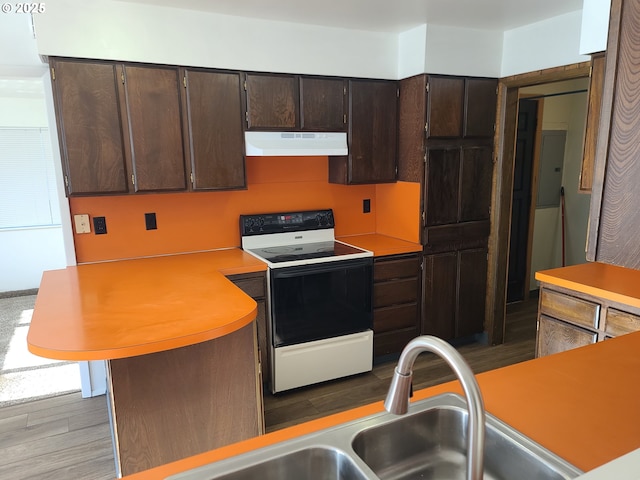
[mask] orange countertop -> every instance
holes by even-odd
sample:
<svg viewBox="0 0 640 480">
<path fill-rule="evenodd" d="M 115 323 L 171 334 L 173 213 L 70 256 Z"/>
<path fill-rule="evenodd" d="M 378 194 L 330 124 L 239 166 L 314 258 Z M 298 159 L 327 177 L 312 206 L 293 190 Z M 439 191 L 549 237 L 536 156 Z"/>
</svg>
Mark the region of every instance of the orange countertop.
<svg viewBox="0 0 640 480">
<path fill-rule="evenodd" d="M 215 251 L 90 264 L 44 272 L 37 297 L 27 339 L 29 351 L 43 357 L 65 360 L 100 360 L 130 357 L 182 347 L 221 337 L 250 323 L 256 316 L 257 304 L 224 276 L 266 270 L 266 264 L 238 249 L 228 249 Z"/>
<path fill-rule="evenodd" d="M 622 336 L 603 342 L 479 374 L 477 378 L 489 413 L 499 418 L 584 471 L 588 471 L 611 460 L 640 447 L 640 410 L 637 406 L 640 390 L 640 332 Z M 148 480 L 160 478 L 248 451 L 382 411 L 382 401 L 291 427 L 125 477 L 130 480 Z M 462 393 L 457 381 L 444 384 L 415 392 L 414 401 L 449 391 Z"/>
<path fill-rule="evenodd" d="M 535 272 L 535 278 L 541 282 L 562 287 L 603 298 L 609 300 L 640 308 L 640 271 L 596 262 L 591 262 L 583 264 Z"/>
<path fill-rule="evenodd" d="M 372 251 L 376 257 L 408 253 L 422 252 L 423 248 L 422 245 L 380 234 L 363 234 L 361 235 L 355 235 L 338 237 L 337 239 L 341 241 L 366 250 Z"/>
</svg>

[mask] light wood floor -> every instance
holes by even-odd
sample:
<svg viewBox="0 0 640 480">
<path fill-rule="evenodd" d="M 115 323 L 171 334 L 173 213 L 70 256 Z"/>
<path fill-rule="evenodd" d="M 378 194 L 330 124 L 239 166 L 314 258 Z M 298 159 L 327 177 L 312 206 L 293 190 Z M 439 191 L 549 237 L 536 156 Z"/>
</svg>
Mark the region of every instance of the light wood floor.
<svg viewBox="0 0 640 480">
<path fill-rule="evenodd" d="M 115 475 L 105 396 L 83 399 L 77 393 L 0 408 L 0 479 L 24 480 L 31 479 L 96 480 L 113 479 Z M 266 393 L 264 401 L 267 430 L 271 431 L 322 416 L 383 399 L 389 384 L 395 361 L 375 365 L 372 372 L 323 384 L 274 395 Z M 490 347 L 475 343 L 458 348 L 476 373 L 531 359 L 534 355 L 537 298 L 527 302 L 508 306 L 506 324 L 506 342 L 502 345 Z M 454 379 L 445 364 L 430 354 L 421 354 L 414 369 L 414 387 L 418 389 Z"/>
</svg>

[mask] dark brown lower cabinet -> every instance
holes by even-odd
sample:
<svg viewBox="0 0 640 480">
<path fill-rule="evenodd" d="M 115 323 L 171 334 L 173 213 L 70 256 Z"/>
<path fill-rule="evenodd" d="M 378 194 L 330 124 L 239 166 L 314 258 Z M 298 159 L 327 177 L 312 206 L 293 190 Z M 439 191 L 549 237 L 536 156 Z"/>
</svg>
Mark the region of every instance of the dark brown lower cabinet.
<svg viewBox="0 0 640 480">
<path fill-rule="evenodd" d="M 252 297 L 257 303 L 257 313 L 256 320 L 258 347 L 261 373 L 263 382 L 268 383 L 270 378 L 269 347 L 270 342 L 267 325 L 266 304 L 266 277 L 265 272 L 256 272 L 254 273 L 240 274 L 228 276 L 231 281 L 248 295 Z"/>
<path fill-rule="evenodd" d="M 478 248 L 424 255 L 424 291 L 422 317 L 422 333 L 436 336 L 445 339 L 461 338 L 484 332 L 487 262 L 487 248 Z"/>
<path fill-rule="evenodd" d="M 374 286 L 373 290 L 374 300 L 374 356 L 378 356 L 400 352 L 409 341 L 420 334 L 419 312 L 420 308 L 420 256 L 416 254 L 379 257 L 374 260 Z"/>
</svg>

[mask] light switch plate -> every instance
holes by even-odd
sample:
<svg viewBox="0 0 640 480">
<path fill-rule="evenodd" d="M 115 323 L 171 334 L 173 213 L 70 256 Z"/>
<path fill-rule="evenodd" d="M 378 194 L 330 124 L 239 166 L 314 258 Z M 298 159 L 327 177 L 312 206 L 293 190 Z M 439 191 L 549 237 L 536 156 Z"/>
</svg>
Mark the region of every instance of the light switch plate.
<svg viewBox="0 0 640 480">
<path fill-rule="evenodd" d="M 74 216 L 75 229 L 77 234 L 89 233 L 91 232 L 89 218 L 89 214 L 79 214 Z"/>
</svg>

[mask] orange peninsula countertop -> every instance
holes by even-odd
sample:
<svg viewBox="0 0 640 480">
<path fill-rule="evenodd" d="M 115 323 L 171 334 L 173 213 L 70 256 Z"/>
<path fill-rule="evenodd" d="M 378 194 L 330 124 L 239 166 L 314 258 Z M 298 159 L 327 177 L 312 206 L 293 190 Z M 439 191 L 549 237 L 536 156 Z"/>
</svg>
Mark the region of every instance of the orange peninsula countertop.
<svg viewBox="0 0 640 480">
<path fill-rule="evenodd" d="M 372 233 L 370 234 L 364 234 L 338 237 L 337 240 L 341 241 L 366 250 L 373 252 L 375 257 L 409 253 L 422 252 L 423 248 L 422 245 L 381 234 Z"/>
<path fill-rule="evenodd" d="M 628 305 L 640 308 L 640 271 L 597 262 L 590 262 L 583 264 L 535 272 L 535 278 L 541 282 L 561 287 Z"/>
<path fill-rule="evenodd" d="M 584 471 L 588 471 L 640 447 L 640 409 L 635 408 L 640 394 L 640 331 L 587 346 L 494 370 L 477 375 L 487 411 Z M 383 411 L 382 401 L 277 431 L 128 476 L 126 480 L 148 480 L 161 478 L 275 443 Z M 458 382 L 451 382 L 415 392 L 413 402 L 449 391 L 462 393 Z"/>
<path fill-rule="evenodd" d="M 37 297 L 27 339 L 29 351 L 39 356 L 64 360 L 103 360 L 130 357 L 182 347 L 221 337 L 242 328 L 256 317 L 257 303 L 234 285 L 225 275 L 265 271 L 266 264 L 237 248 L 224 250 L 88 264 L 44 272 Z"/>
</svg>

